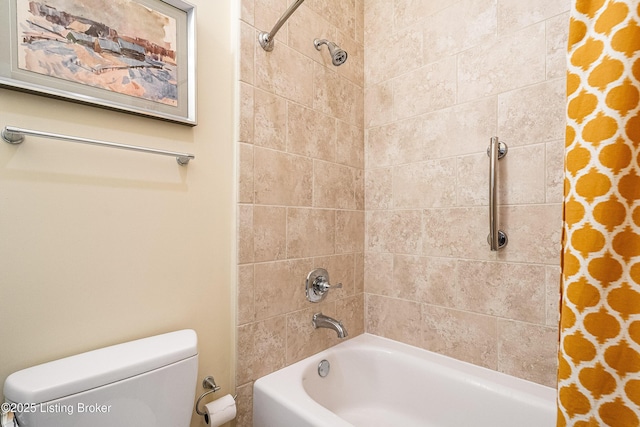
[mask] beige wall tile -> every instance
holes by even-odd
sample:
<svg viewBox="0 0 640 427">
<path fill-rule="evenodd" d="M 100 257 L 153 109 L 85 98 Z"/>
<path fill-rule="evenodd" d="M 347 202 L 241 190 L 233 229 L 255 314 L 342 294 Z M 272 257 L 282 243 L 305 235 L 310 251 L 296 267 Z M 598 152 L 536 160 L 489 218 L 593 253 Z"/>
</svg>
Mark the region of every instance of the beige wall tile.
<svg viewBox="0 0 640 427">
<path fill-rule="evenodd" d="M 350 167 L 322 161 L 315 160 L 314 163 L 314 188 L 313 203 L 314 207 L 345 209 L 355 209 L 355 173 L 354 169 Z"/>
<path fill-rule="evenodd" d="M 355 37 L 355 33 L 356 19 L 355 15 L 356 9 L 356 4 L 355 0 L 309 0 L 306 4 L 320 16 L 353 38 Z"/>
<path fill-rule="evenodd" d="M 255 5 L 254 0 L 241 0 L 241 20 L 246 23 L 250 25 L 254 25 L 255 13 Z"/>
<path fill-rule="evenodd" d="M 423 57 L 426 64 L 451 55 L 456 54 L 477 45 L 489 43 L 495 39 L 497 26 L 496 0 L 462 0 L 430 16 L 421 23 L 424 33 L 424 50 Z"/>
<path fill-rule="evenodd" d="M 235 419 L 236 427 L 253 427 L 253 381 L 242 386 L 236 387 L 236 392 L 237 396 L 236 403 L 237 415 Z"/>
<path fill-rule="evenodd" d="M 394 7 L 393 12 L 393 21 L 395 30 L 405 28 L 450 6 L 455 4 L 460 0 L 395 0 L 393 3 Z"/>
<path fill-rule="evenodd" d="M 338 210 L 336 213 L 336 254 L 355 253 L 359 253 L 364 251 L 364 242 L 365 216 L 363 211 L 356 211 Z"/>
<path fill-rule="evenodd" d="M 498 31 L 500 35 L 516 31 L 563 13 L 569 11 L 571 5 L 570 0 L 540 0 L 533 2 L 524 2 L 521 0 L 498 0 Z"/>
<path fill-rule="evenodd" d="M 475 47 L 460 54 L 458 61 L 458 101 L 462 102 L 500 93 L 536 83 L 544 81 L 545 77 L 546 50 L 544 23 L 525 28 L 525 29 L 497 39 L 495 43 Z"/>
<path fill-rule="evenodd" d="M 254 198 L 253 174 L 254 170 L 253 153 L 253 145 L 239 143 L 238 162 L 239 162 L 238 173 L 238 178 L 239 182 L 238 187 L 238 203 L 252 203 Z"/>
<path fill-rule="evenodd" d="M 487 316 L 455 310 L 424 304 L 422 308 L 422 325 L 423 341 L 421 345 L 425 349 L 443 354 L 464 361 L 496 370 L 498 365 L 497 332 L 497 321 L 495 317 Z"/>
<path fill-rule="evenodd" d="M 559 140 L 546 143 L 546 203 L 562 203 L 564 198 L 564 161 L 565 147 L 564 140 Z"/>
<path fill-rule="evenodd" d="M 562 206 L 558 204 L 548 204 L 546 205 L 510 206 L 499 208 L 499 214 L 500 228 L 507 233 L 509 240 L 508 246 L 497 254 L 501 260 L 512 262 L 529 262 L 553 265 L 558 265 L 560 260 L 562 224 Z"/>
<path fill-rule="evenodd" d="M 254 250 L 253 235 L 253 205 L 238 205 L 238 212 L 237 223 L 238 231 L 237 235 L 238 243 L 238 264 L 244 264 L 254 262 L 254 255 L 253 248 Z"/>
<path fill-rule="evenodd" d="M 364 256 L 364 280 L 365 292 L 368 294 L 373 294 L 391 296 L 395 296 L 393 285 L 394 254 L 386 253 L 366 252 Z"/>
<path fill-rule="evenodd" d="M 551 387 L 555 387 L 557 383 L 557 345 L 558 329 L 554 328 L 506 320 L 498 319 L 498 371 Z"/>
<path fill-rule="evenodd" d="M 500 138 L 508 142 L 511 147 L 563 139 L 566 125 L 565 79 L 556 79 L 551 81 L 505 93 L 499 96 L 498 103 L 498 133 Z"/>
<path fill-rule="evenodd" d="M 254 137 L 254 90 L 253 86 L 239 82 L 240 111 L 239 112 L 239 142 L 253 143 Z"/>
<path fill-rule="evenodd" d="M 388 36 L 391 27 L 389 17 L 393 15 L 393 11 L 394 3 L 388 0 L 365 0 L 364 15 L 364 20 L 365 26 L 364 30 L 365 44 L 368 46 L 382 41 Z M 367 65 L 365 65 L 365 73 L 366 71 Z M 370 82 L 367 77 L 368 85 Z"/>
<path fill-rule="evenodd" d="M 315 61 L 325 65 L 330 65 L 331 61 L 326 61 L 329 55 L 324 55 L 316 50 L 313 41 L 317 38 L 335 41 L 336 33 L 336 27 L 324 19 L 309 7 L 308 1 L 303 4 L 307 7 L 300 7 L 296 11 L 288 20 L 288 45 L 294 49 Z"/>
<path fill-rule="evenodd" d="M 464 310 L 494 316 L 541 324 L 545 323 L 545 298 L 546 294 L 545 281 L 545 266 L 526 264 L 513 264 L 490 262 L 459 260 L 456 271 L 456 281 L 458 301 L 456 307 Z"/>
<path fill-rule="evenodd" d="M 287 0 L 254 0 L 255 4 L 254 9 L 254 17 L 255 27 L 260 31 L 270 32 L 278 20 L 288 7 Z M 276 40 L 286 44 L 287 38 L 286 24 L 276 35 Z M 261 47 L 259 50 L 263 50 Z"/>
<path fill-rule="evenodd" d="M 366 136 L 365 145 L 365 160 L 367 169 L 425 160 L 429 159 L 429 153 L 425 152 L 423 139 L 424 135 L 421 118 L 412 118 L 369 129 Z"/>
<path fill-rule="evenodd" d="M 313 81 L 314 77 L 313 70 L 314 61 L 297 51 L 277 42 L 278 37 L 286 31 L 280 31 L 276 39 L 276 43 L 273 51 L 267 52 L 260 48 L 256 49 L 255 83 L 257 87 L 303 105 L 311 107 L 313 102 Z"/>
<path fill-rule="evenodd" d="M 433 159 L 475 153 L 485 153 L 491 137 L 496 135 L 497 129 L 496 123 L 497 119 L 497 97 L 490 97 L 435 111 L 422 116 L 422 135 L 424 146 L 423 150 L 428 159 Z"/>
<path fill-rule="evenodd" d="M 341 76 L 336 72 L 320 65 L 316 64 L 312 75 L 315 83 L 313 87 L 313 108 L 333 117 L 338 118 L 355 126 L 361 126 L 363 122 L 364 109 L 363 104 L 364 95 L 361 87 L 358 86 L 349 80 Z"/>
<path fill-rule="evenodd" d="M 238 280 L 237 293 L 238 305 L 237 324 L 241 325 L 255 321 L 254 289 L 254 267 L 252 263 L 251 264 L 238 266 Z"/>
<path fill-rule="evenodd" d="M 360 169 L 354 169 L 354 173 L 355 187 L 354 191 L 355 205 L 355 209 L 363 211 L 365 206 L 365 191 L 364 170 Z"/>
<path fill-rule="evenodd" d="M 394 294 L 399 298 L 424 303 L 428 303 L 443 306 L 454 307 L 456 296 L 455 278 L 456 262 L 452 259 L 402 255 L 395 255 L 393 263 L 393 280 Z"/>
<path fill-rule="evenodd" d="M 421 345 L 421 306 L 419 303 L 369 294 L 366 298 L 365 302 L 366 306 L 366 330 L 370 333 L 417 346 Z"/>
<path fill-rule="evenodd" d="M 257 44 L 255 30 L 269 30 L 289 5 L 289 0 L 249 0 L 242 3 L 240 84 L 239 179 L 238 239 L 238 334 L 240 354 L 251 344 L 250 356 L 237 363 L 244 393 L 249 395 L 262 355 L 256 348 L 274 348 L 286 365 L 338 342 L 334 331 L 313 329 L 309 318 L 317 308 L 343 321 L 352 337 L 364 330 L 541 382 L 549 381 L 548 372 L 556 372 L 548 350 L 556 338 L 546 330 L 557 325 L 557 284 L 561 223 L 565 54 L 567 21 L 566 0 L 526 4 L 512 0 L 307 0 L 278 34 L 274 51 L 266 54 Z M 511 151 L 501 165 L 499 226 L 509 234 L 509 245 L 498 253 L 488 250 L 487 165 L 486 149 L 491 135 L 507 141 Z M 343 281 L 346 287 L 330 291 L 326 304 L 311 307 L 304 297 L 304 280 L 311 269 L 321 265 L 330 270 L 332 282 Z M 315 37 L 327 37 L 349 52 L 349 60 L 342 67 L 331 66 L 326 49 L 318 53 L 311 43 Z M 540 354 L 520 355 L 521 333 L 545 342 Z M 497 266 L 502 283 L 497 286 L 489 274 L 490 266 Z M 250 427 L 251 415 L 245 406 L 239 420 Z M 281 258 L 285 238 L 287 260 L 270 261 Z M 280 364 L 269 360 L 265 373 Z M 284 349 L 270 333 L 281 339 L 284 328 Z M 275 284 L 267 289 L 260 285 L 265 279 Z"/>
<path fill-rule="evenodd" d="M 344 33 L 339 28 L 335 42 L 344 50 L 348 53 L 348 58 L 346 62 L 336 68 L 337 73 L 346 78 L 361 88 L 364 88 L 364 49 L 363 45 Z M 327 67 L 333 67 L 330 56 L 325 53 L 323 48 L 323 58 L 325 59 Z"/>
<path fill-rule="evenodd" d="M 435 209 L 427 209 L 423 211 L 423 244 L 422 255 L 437 256 L 471 259 L 495 259 L 496 255 L 489 250 L 487 239 L 489 232 L 488 207 Z"/>
<path fill-rule="evenodd" d="M 365 21 L 364 16 L 365 18 L 365 0 L 356 0 L 355 4 L 356 10 L 356 18 L 355 38 L 357 42 L 364 44 Z"/>
<path fill-rule="evenodd" d="M 282 207 L 261 206 L 257 205 L 254 209 L 253 215 L 254 251 L 255 262 L 260 262 L 280 260 L 286 258 L 286 208 Z"/>
<path fill-rule="evenodd" d="M 290 4 L 287 0 L 249 0 L 242 3 L 240 85 L 240 113 L 238 174 L 239 184 L 238 239 L 238 351 L 247 357 L 238 355 L 238 384 L 244 383 L 243 393 L 251 394 L 252 380 L 337 342 L 334 337 L 315 349 L 316 336 L 335 336 L 335 332 L 327 330 L 309 331 L 311 317 L 299 314 L 310 307 L 304 295 L 304 278 L 318 262 L 331 270 L 332 281 L 342 281 L 345 288 L 332 291 L 328 298 L 327 313 L 335 316 L 335 303 L 339 301 L 342 315 L 350 322 L 352 335 L 364 331 L 364 169 L 364 79 L 364 0 L 307 0 L 278 33 L 274 50 L 267 53 L 257 45 L 257 31 L 270 29 Z M 319 52 L 312 46 L 315 37 L 331 39 L 349 52 L 349 62 L 338 68 L 332 66 L 326 50 Z M 278 355 L 285 354 L 284 362 L 261 364 L 264 348 L 277 348 Z M 251 424 L 250 401 L 239 416 L 239 423 Z M 316 206 L 328 207 L 312 209 L 315 183 Z M 272 336 L 284 338 L 276 346 Z M 290 344 L 281 354 L 280 343 Z M 269 281 L 270 287 L 261 286 L 265 280 Z"/>
<path fill-rule="evenodd" d="M 560 266 L 546 266 L 546 320 L 545 325 L 551 327 L 558 328 L 560 317 L 559 309 L 560 305 L 561 274 L 561 270 Z"/>
<path fill-rule="evenodd" d="M 364 277 L 365 271 L 365 257 L 364 253 L 356 253 L 355 256 L 354 288 L 355 294 L 363 293 L 365 289 L 365 281 Z"/>
<path fill-rule="evenodd" d="M 284 316 L 279 316 L 260 322 L 252 323 L 238 327 L 238 335 L 237 339 L 238 353 L 236 379 L 236 384 L 245 384 L 284 367 L 286 359 L 286 324 Z"/>
<path fill-rule="evenodd" d="M 489 184 L 489 159 L 486 153 L 481 153 L 457 158 L 457 203 L 461 206 L 488 206 L 489 202 L 488 188 Z M 497 164 L 498 171 L 501 174 L 507 159 L 502 159 Z M 497 180 L 500 189 L 506 185 L 503 181 Z"/>
<path fill-rule="evenodd" d="M 399 210 L 395 211 L 376 211 L 366 212 L 366 220 L 365 247 L 367 251 L 378 252 L 387 252 L 405 254 L 418 254 L 422 246 L 421 219 L 421 212 L 418 210 Z"/>
<path fill-rule="evenodd" d="M 348 338 L 352 338 L 365 332 L 364 323 L 364 293 L 359 293 L 351 297 L 340 299 L 336 301 L 336 319 L 340 320 L 348 331 Z"/>
<path fill-rule="evenodd" d="M 394 33 L 390 32 L 388 26 L 382 30 L 385 37 L 377 37 L 377 43 L 367 44 L 365 48 L 365 62 L 364 74 L 367 85 L 375 84 L 400 76 L 408 71 L 415 70 L 423 65 L 422 53 L 423 51 L 423 34 L 421 29 L 416 27 L 407 28 Z"/>
<path fill-rule="evenodd" d="M 365 206 L 367 210 L 382 209 L 390 209 L 393 203 L 393 168 L 378 168 L 376 169 L 369 169 L 365 171 Z"/>
<path fill-rule="evenodd" d="M 260 204 L 295 206 L 312 206 L 313 161 L 307 158 L 262 148 L 254 147 L 254 177 L 255 203 Z"/>
<path fill-rule="evenodd" d="M 451 56 L 424 66 L 414 71 L 402 75 L 394 80 L 394 116 L 399 119 L 411 117 L 454 105 L 456 101 L 456 56 Z"/>
<path fill-rule="evenodd" d="M 441 207 L 455 205 L 456 199 L 456 184 L 455 169 L 456 161 L 454 158 L 437 160 L 415 163 L 393 167 L 393 203 L 395 208 L 418 208 Z"/>
<path fill-rule="evenodd" d="M 337 120 L 337 133 L 336 156 L 336 161 L 339 163 L 357 168 L 364 169 L 364 132 L 360 126 L 354 126 L 340 120 Z"/>
<path fill-rule="evenodd" d="M 305 295 L 304 282 L 307 275 L 313 268 L 313 263 L 311 259 L 292 260 L 255 264 L 255 301 L 256 319 L 260 320 L 284 314 L 301 309 L 308 303 Z"/>
<path fill-rule="evenodd" d="M 254 59 L 256 44 L 257 46 L 257 37 L 256 30 L 251 26 L 241 22 L 240 25 L 240 50 L 239 77 L 240 81 L 250 84 L 254 84 L 255 64 Z"/>
<path fill-rule="evenodd" d="M 374 85 L 369 85 L 364 92 L 364 99 L 365 103 L 364 108 L 364 114 L 365 120 L 363 125 L 367 128 L 382 125 L 388 123 L 393 120 L 393 82 L 390 80 Z"/>
<path fill-rule="evenodd" d="M 333 118 L 319 112 L 290 102 L 288 106 L 287 130 L 282 133 L 287 136 L 287 150 L 292 153 L 333 162 L 336 158 L 336 120 Z"/>
<path fill-rule="evenodd" d="M 289 208 L 287 212 L 287 258 L 295 258 L 326 255 L 330 255 L 335 253 L 335 214 L 333 210 L 321 209 L 309 209 Z"/>
<path fill-rule="evenodd" d="M 314 314 L 322 312 L 325 315 L 335 318 L 335 302 L 330 302 L 326 303 L 320 303 L 306 309 L 287 314 L 287 365 L 294 363 L 334 345 L 340 342 L 336 332 L 327 328 L 323 328 L 315 329 L 312 324 L 312 318 Z"/>
<path fill-rule="evenodd" d="M 499 185 L 498 196 L 501 204 L 541 204 L 545 202 L 546 187 L 545 182 L 545 144 L 538 144 L 524 147 L 515 147 L 508 150 L 508 155 L 499 161 L 501 167 L 498 172 Z"/>
<path fill-rule="evenodd" d="M 530 146 L 510 148 L 504 158 L 499 160 L 497 164 L 497 180 L 498 200 L 500 204 L 523 204 L 544 203 L 546 191 L 545 178 L 545 144 L 538 144 Z M 458 203 L 463 206 L 488 205 L 489 167 L 489 158 L 485 153 L 458 158 L 458 165 L 457 187 Z"/>
<path fill-rule="evenodd" d="M 569 13 L 568 11 L 546 21 L 547 49 L 547 79 L 562 78 L 566 77 L 567 65 L 567 53 L 569 22 Z"/>
<path fill-rule="evenodd" d="M 287 119 L 287 104 L 285 99 L 270 93 L 259 90 L 256 90 L 254 94 L 254 144 L 260 146 L 282 151 L 286 151 Z"/>
<path fill-rule="evenodd" d="M 314 258 L 314 268 L 324 268 L 329 275 L 330 285 L 342 284 L 342 288 L 330 289 L 323 301 L 328 302 L 354 295 L 355 259 L 353 254 L 343 254 Z"/>
</svg>

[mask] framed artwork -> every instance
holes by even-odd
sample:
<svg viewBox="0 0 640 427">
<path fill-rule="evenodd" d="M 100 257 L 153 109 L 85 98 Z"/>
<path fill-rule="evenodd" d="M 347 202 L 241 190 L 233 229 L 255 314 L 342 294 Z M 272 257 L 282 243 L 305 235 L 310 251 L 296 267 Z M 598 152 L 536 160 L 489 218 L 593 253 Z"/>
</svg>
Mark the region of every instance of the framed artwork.
<svg viewBox="0 0 640 427">
<path fill-rule="evenodd" d="M 195 7 L 181 0 L 0 0 L 0 86 L 160 119 L 192 126 L 196 125 L 195 24 Z"/>
</svg>

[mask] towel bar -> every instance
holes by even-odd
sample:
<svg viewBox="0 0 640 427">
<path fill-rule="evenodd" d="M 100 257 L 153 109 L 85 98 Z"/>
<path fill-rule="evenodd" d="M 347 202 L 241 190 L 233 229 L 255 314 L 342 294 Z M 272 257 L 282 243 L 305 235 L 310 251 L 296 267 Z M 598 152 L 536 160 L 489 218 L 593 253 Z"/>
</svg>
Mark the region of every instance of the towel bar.
<svg viewBox="0 0 640 427">
<path fill-rule="evenodd" d="M 21 144 L 24 140 L 24 136 L 28 135 L 46 138 L 69 141 L 79 143 L 140 152 L 152 154 L 162 155 L 175 157 L 178 164 L 182 166 L 187 165 L 189 161 L 195 158 L 193 154 L 174 152 L 144 147 L 109 142 L 65 135 L 51 133 L 34 130 L 23 129 L 6 125 L 1 134 L 4 141 L 11 144 Z"/>
</svg>

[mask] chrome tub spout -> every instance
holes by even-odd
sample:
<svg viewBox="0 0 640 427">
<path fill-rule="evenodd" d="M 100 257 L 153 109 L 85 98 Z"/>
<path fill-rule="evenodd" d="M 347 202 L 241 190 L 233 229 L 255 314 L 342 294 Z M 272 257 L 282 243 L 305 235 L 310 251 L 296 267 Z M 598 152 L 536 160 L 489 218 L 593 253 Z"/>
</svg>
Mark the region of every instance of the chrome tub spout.
<svg viewBox="0 0 640 427">
<path fill-rule="evenodd" d="M 348 336 L 347 330 L 343 325 L 341 321 L 336 320 L 330 317 L 326 316 L 321 313 L 317 313 L 313 315 L 312 322 L 315 328 L 326 328 L 331 329 L 337 332 L 338 338 L 344 338 Z"/>
</svg>

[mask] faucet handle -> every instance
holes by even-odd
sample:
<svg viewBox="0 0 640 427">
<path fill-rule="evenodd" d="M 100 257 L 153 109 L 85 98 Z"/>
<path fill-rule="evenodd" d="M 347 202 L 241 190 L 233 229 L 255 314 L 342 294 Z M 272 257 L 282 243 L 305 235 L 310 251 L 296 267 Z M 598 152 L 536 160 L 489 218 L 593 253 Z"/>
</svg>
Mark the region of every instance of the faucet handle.
<svg viewBox="0 0 640 427">
<path fill-rule="evenodd" d="M 343 287 L 342 283 L 339 283 L 334 285 L 330 285 L 327 279 L 323 276 L 319 276 L 314 280 L 313 285 L 313 287 L 320 291 L 325 292 L 326 292 L 330 289 L 338 289 Z"/>
<path fill-rule="evenodd" d="M 331 285 L 329 281 L 329 275 L 326 269 L 322 268 L 317 268 L 309 273 L 306 280 L 305 288 L 308 301 L 315 303 L 321 301 L 326 297 L 326 293 L 331 289 L 339 288 L 343 287 L 342 283 Z"/>
</svg>

